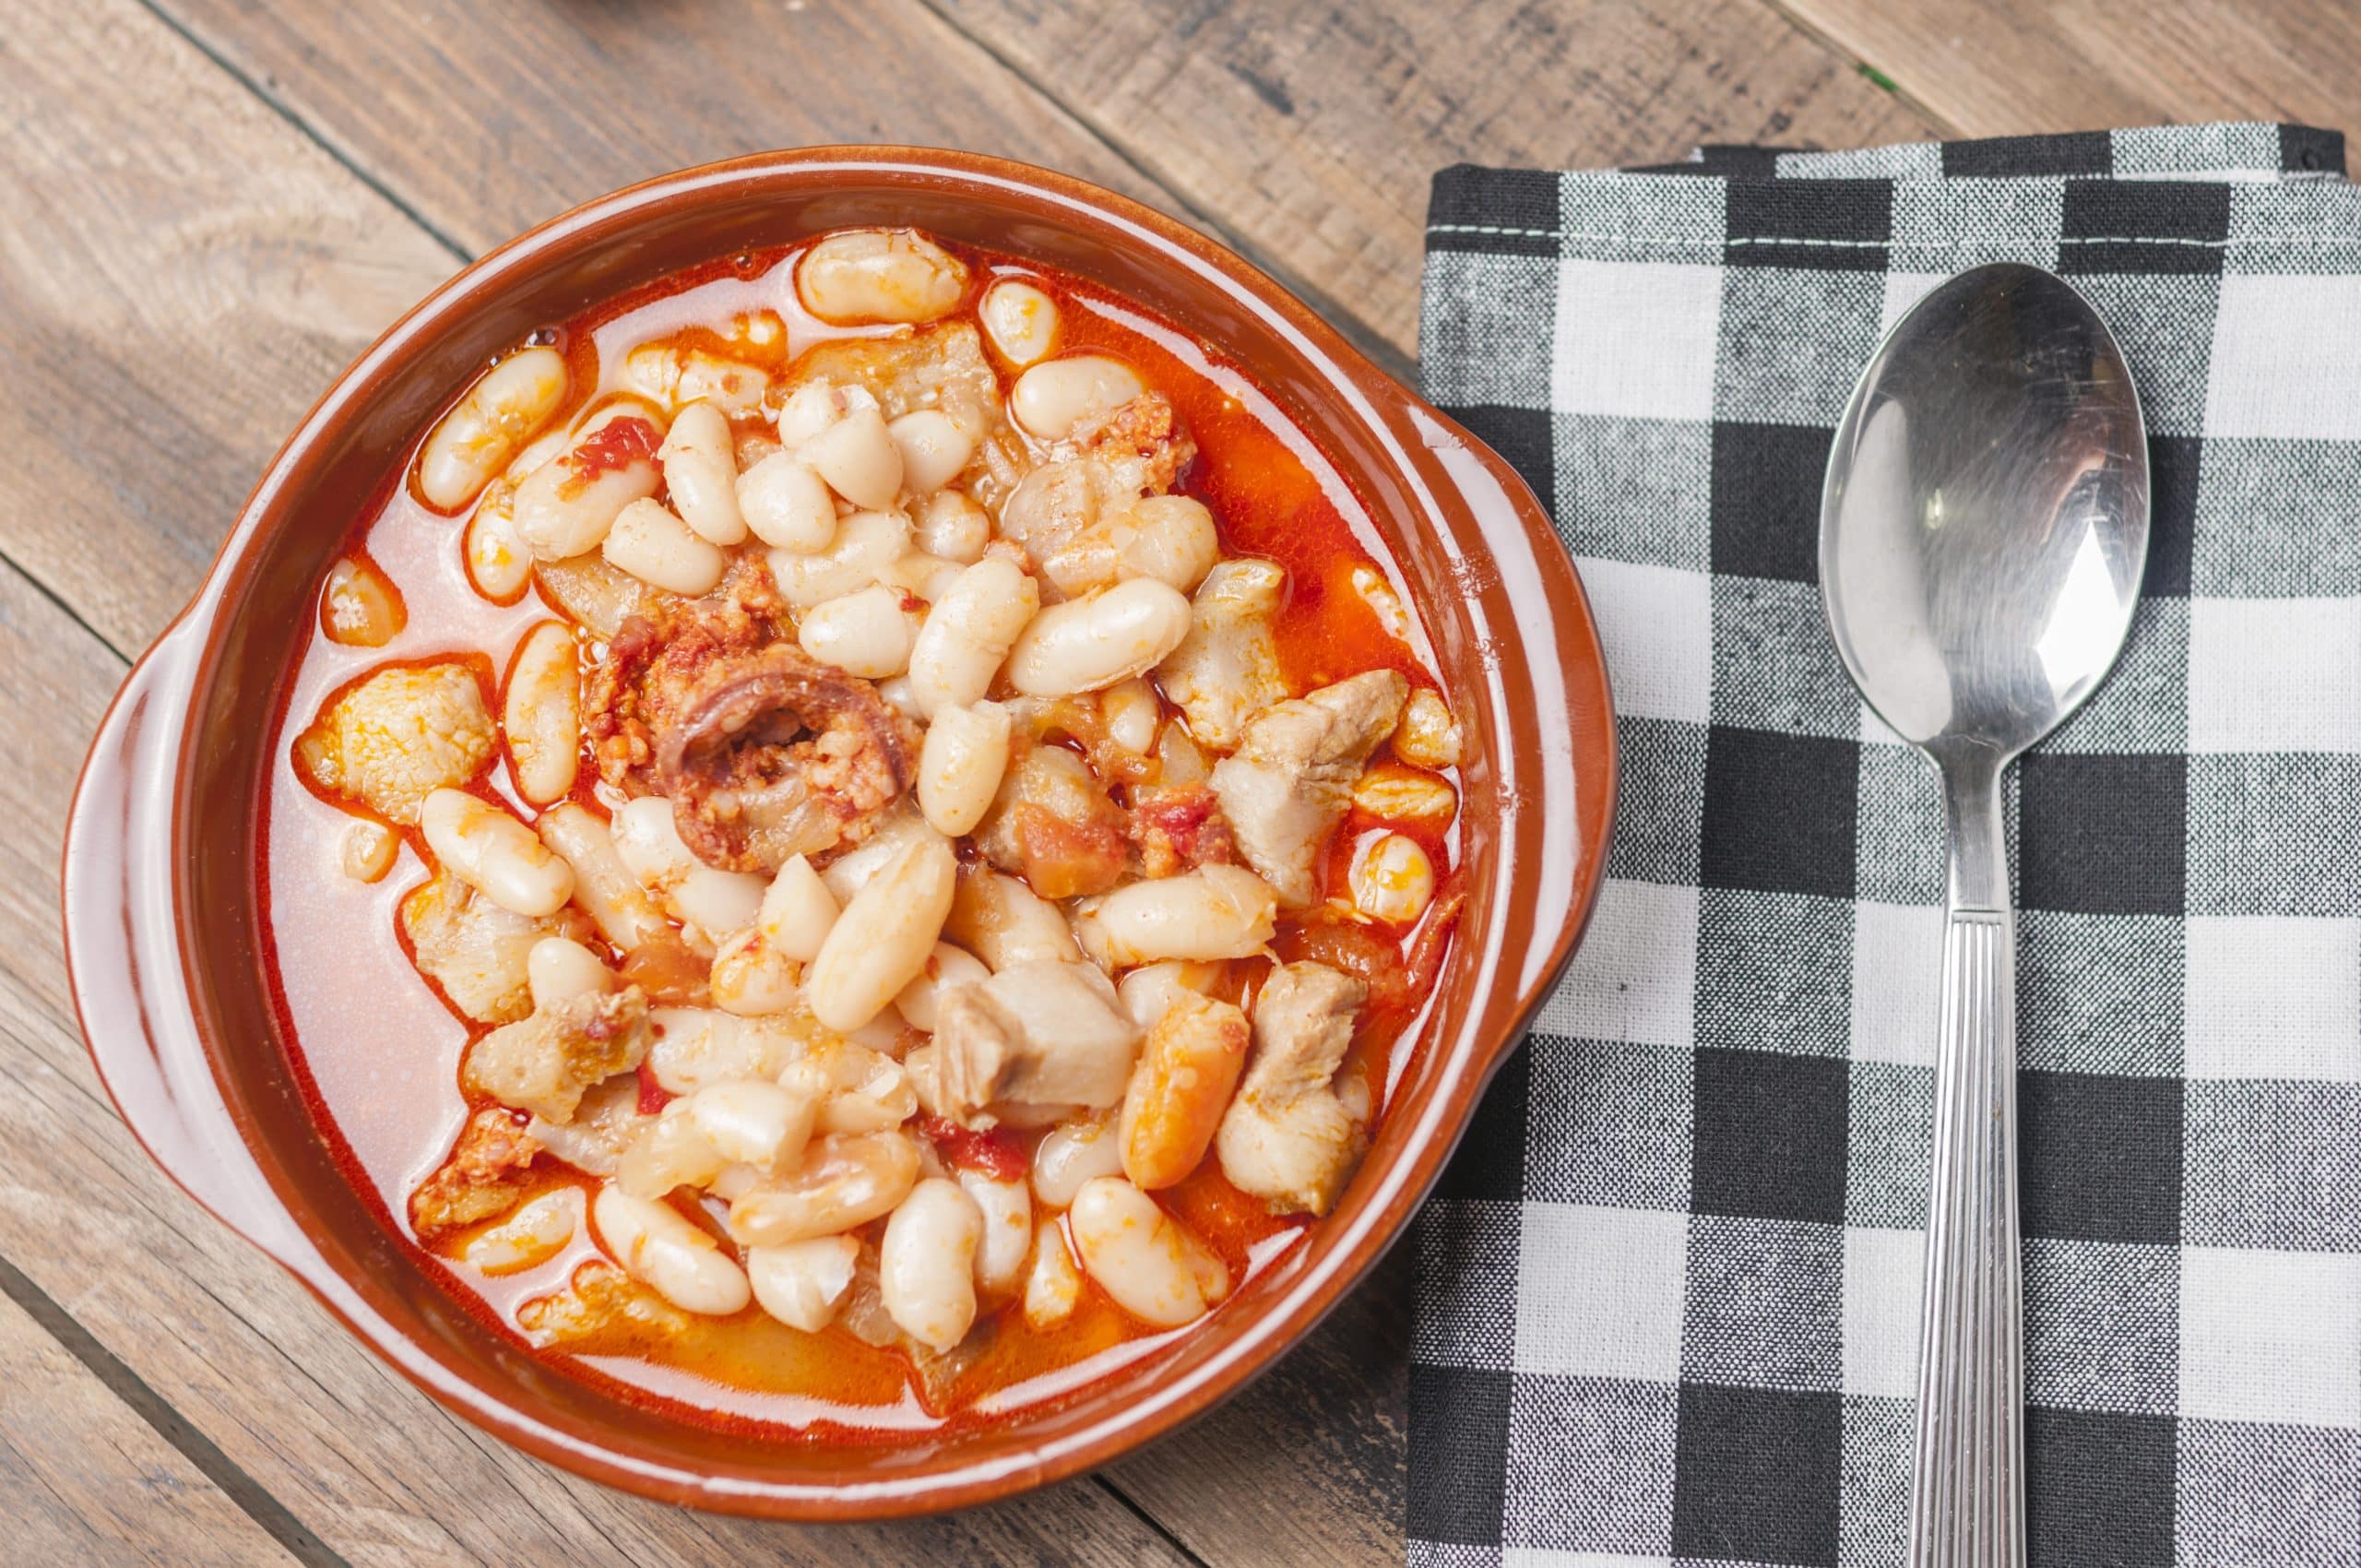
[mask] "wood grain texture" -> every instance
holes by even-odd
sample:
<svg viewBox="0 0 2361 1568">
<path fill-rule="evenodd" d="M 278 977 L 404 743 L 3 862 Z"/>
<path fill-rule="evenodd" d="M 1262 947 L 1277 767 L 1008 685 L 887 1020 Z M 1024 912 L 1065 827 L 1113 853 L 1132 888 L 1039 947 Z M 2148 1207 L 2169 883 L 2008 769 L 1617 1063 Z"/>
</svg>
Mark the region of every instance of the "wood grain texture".
<svg viewBox="0 0 2361 1568">
<path fill-rule="evenodd" d="M 1251 0 L 1193 0 L 1176 6 L 1105 6 L 1095 0 L 937 0 L 948 16 L 1082 116 L 1189 203 L 1204 208 L 1406 351 L 1414 348 L 1428 175 L 1455 160 L 1548 168 L 1678 160 L 1701 140 L 1845 146 L 1927 136 L 1927 123 L 1756 0 L 1634 5 L 1625 0 L 1266 5 Z"/>
<path fill-rule="evenodd" d="M 380 328 L 453 268 L 457 258 L 130 0 L 24 0 L 0 35 L 0 78 L 9 82 L 0 170 L 0 336 L 9 371 L 0 377 L 0 449 L 8 452 L 8 481 L 0 488 L 0 547 L 122 651 L 143 647 L 187 598 L 270 455 L 335 374 Z"/>
<path fill-rule="evenodd" d="M 477 254 L 569 206 L 678 167 L 759 150 L 830 141 L 948 145 L 1053 166 L 1163 207 L 1170 201 L 1055 102 L 1030 89 L 915 0 L 780 5 L 756 0 L 678 0 L 658 7 L 611 0 L 484 5 L 451 0 L 370 7 L 366 25 L 351 25 L 319 4 L 279 5 L 269 0 L 156 0 L 190 34 L 458 246 Z"/>
<path fill-rule="evenodd" d="M 141 1564 L 160 1568 L 265 1568 L 295 1561 L 13 1301 L 0 1295 L 0 1492 L 7 1561 L 18 1562 Z"/>
<path fill-rule="evenodd" d="M 1963 136 L 1996 136 L 2160 123 L 2243 119 L 2286 120 L 2346 130 L 2361 124 L 2361 9 L 2320 1 L 2177 0 L 2130 8 L 2103 0 L 1922 0 L 1904 6 L 1876 0 L 1781 0 L 1833 45 L 1876 68 Z"/>
</svg>

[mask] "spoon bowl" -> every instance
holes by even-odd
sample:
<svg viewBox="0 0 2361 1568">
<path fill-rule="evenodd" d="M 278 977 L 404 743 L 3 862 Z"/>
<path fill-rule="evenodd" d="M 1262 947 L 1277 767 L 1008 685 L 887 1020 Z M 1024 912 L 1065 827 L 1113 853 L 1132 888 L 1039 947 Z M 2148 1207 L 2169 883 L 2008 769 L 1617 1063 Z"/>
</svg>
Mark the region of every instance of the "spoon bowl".
<svg viewBox="0 0 2361 1568">
<path fill-rule="evenodd" d="M 1975 268 L 1940 284 L 1901 320 L 1870 360 L 1834 439 L 1823 498 L 1820 565 L 1828 622 L 1848 671 L 1877 714 L 1935 763 L 1942 780 L 1948 835 L 1947 897 L 1916 1431 L 1909 1529 L 1912 1568 L 2023 1568 L 2022 1291 L 2015 1147 L 2014 932 L 2002 811 L 2002 769 L 2085 701 L 2121 651 L 2136 605 L 2150 535 L 2149 479 L 2142 407 L 2119 349 L 2088 303 L 2061 279 L 2033 267 L 2001 264 Z"/>
<path fill-rule="evenodd" d="M 1874 709 L 1903 739 L 1927 748 L 1964 742 L 2010 758 L 2048 732 L 2090 695 L 2126 639 L 2148 548 L 2148 470 L 2141 406 L 2119 350 L 2090 305 L 2062 280 L 2035 267 L 1999 263 L 1965 272 L 1940 286 L 1897 324 L 1869 364 L 1835 439 L 1824 499 L 1821 569 L 1830 624 L 1846 667 Z"/>
</svg>

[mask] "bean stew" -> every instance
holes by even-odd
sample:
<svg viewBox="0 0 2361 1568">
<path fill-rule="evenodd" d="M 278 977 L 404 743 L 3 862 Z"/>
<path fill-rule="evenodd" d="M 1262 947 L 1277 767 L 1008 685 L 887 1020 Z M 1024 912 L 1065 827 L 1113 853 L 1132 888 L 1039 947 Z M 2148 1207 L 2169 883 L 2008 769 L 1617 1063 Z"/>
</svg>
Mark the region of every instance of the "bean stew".
<svg viewBox="0 0 2361 1568">
<path fill-rule="evenodd" d="M 1081 279 L 906 230 L 858 229 L 694 267 L 517 342 L 462 388 L 355 520 L 288 684 L 266 802 L 267 964 L 325 1135 L 460 1305 L 618 1396 L 771 1433 L 894 1441 L 1066 1398 L 1190 1331 L 1335 1206 L 1408 1056 L 1458 912 L 1458 728 L 1396 564 L 1358 502 L 1285 410 L 1186 329 Z"/>
</svg>

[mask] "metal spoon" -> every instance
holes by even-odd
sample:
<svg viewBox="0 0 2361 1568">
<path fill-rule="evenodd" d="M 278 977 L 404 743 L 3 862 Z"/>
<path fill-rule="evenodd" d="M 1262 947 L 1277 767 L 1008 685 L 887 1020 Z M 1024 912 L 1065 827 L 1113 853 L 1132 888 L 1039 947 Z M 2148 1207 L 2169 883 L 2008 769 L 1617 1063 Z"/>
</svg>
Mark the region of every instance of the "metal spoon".
<svg viewBox="0 0 2361 1568">
<path fill-rule="evenodd" d="M 1940 285 L 1899 322 L 1868 364 L 1834 440 L 1823 496 L 1820 568 L 1829 625 L 1854 682 L 1884 721 L 1934 762 L 1941 777 L 1948 828 L 1947 917 L 1910 1540 L 1912 1568 L 2020 1568 L 2024 1562 L 2022 1303 L 2015 1142 L 2014 933 L 2000 784 L 2006 766 L 2077 708 L 2107 671 L 2126 638 L 2148 551 L 2149 473 L 2141 405 L 2117 344 L 2081 294 L 2039 268 L 2001 263 L 1975 268 Z"/>
</svg>

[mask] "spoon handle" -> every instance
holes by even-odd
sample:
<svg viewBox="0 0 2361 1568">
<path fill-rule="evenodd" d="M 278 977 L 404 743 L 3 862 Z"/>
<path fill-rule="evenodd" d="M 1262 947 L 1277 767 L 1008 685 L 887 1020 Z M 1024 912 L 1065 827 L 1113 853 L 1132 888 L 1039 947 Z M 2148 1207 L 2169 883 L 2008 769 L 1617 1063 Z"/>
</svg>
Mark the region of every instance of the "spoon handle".
<svg viewBox="0 0 2361 1568">
<path fill-rule="evenodd" d="M 2000 818 L 1998 766 L 1945 770 L 1952 866 L 1942 976 L 1942 1017 L 1937 1069 L 1932 1182 L 1927 1244 L 1918 1411 L 1911 1516 L 1912 1568 L 2022 1568 L 2025 1562 L 2023 1447 L 2023 1327 L 2016 1158 L 2014 932 Z"/>
</svg>

